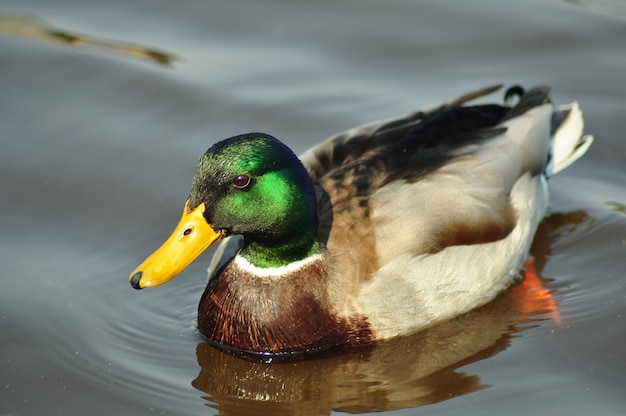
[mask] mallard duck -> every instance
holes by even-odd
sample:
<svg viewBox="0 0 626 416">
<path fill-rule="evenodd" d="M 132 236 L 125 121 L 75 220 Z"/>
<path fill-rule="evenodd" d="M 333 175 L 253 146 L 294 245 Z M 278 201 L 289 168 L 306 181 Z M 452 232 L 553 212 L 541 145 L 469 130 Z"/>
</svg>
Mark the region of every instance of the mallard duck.
<svg viewBox="0 0 626 416">
<path fill-rule="evenodd" d="M 508 89 L 502 104 L 470 104 L 502 87 L 493 85 L 432 109 L 361 126 L 327 139 L 298 158 L 286 145 L 268 134 L 248 133 L 217 142 L 200 158 L 180 222 L 166 242 L 129 275 L 135 289 L 157 286 L 175 277 L 204 250 L 225 237 L 242 235 L 239 251 L 212 268 L 198 308 L 197 327 L 210 343 L 233 353 L 278 357 L 370 346 L 380 341 L 418 331 L 486 304 L 514 281 L 527 258 L 533 235 L 548 206 L 547 180 L 586 153 L 594 137 L 584 136 L 582 114 L 576 102 L 555 109 L 544 86 L 525 91 L 518 86 Z"/>
</svg>

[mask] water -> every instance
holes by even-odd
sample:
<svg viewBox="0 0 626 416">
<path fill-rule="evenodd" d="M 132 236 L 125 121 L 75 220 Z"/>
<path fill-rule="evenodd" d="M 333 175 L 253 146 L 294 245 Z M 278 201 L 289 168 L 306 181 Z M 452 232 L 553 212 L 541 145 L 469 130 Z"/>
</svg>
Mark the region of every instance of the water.
<svg viewBox="0 0 626 416">
<path fill-rule="evenodd" d="M 0 33 L 0 415 L 278 414 L 311 415 L 378 412 L 386 415 L 491 414 L 618 415 L 626 413 L 626 293 L 624 260 L 626 253 L 626 172 L 623 166 L 626 144 L 623 135 L 626 9 L 620 2 L 476 1 L 472 2 L 352 1 L 299 4 L 284 1 L 210 3 L 57 1 L 5 0 L 0 11 L 6 16 L 28 15 L 33 25 L 19 36 Z M 558 304 L 560 323 L 544 314 L 528 316 L 519 310 L 510 291 L 483 308 L 421 334 L 387 343 L 374 351 L 294 364 L 254 364 L 221 354 L 204 344 L 194 328 L 195 310 L 204 285 L 208 253 L 172 282 L 158 289 L 136 292 L 129 287 L 126 275 L 166 237 L 180 215 L 198 157 L 216 140 L 246 131 L 264 131 L 281 138 L 299 154 L 324 137 L 358 124 L 433 105 L 440 101 L 493 82 L 552 85 L 555 102 L 580 100 L 588 128 L 597 140 L 587 156 L 552 181 L 551 214 L 539 231 L 532 253 Z M 169 64 L 144 58 L 109 47 L 108 40 L 149 47 L 176 56 Z M 89 37 L 92 45 L 62 45 L 58 32 Z M 55 42 L 41 36 L 51 26 Z"/>
</svg>

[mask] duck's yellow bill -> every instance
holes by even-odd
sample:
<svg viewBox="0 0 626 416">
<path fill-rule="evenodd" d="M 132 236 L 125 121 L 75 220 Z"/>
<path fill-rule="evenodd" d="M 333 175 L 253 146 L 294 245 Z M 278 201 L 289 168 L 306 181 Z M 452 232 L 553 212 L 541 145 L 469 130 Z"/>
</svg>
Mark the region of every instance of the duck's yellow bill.
<svg viewBox="0 0 626 416">
<path fill-rule="evenodd" d="M 214 243 L 222 238 L 223 233 L 215 231 L 206 221 L 203 215 L 205 208 L 205 203 L 201 204 L 191 212 L 187 212 L 187 201 L 180 221 L 171 235 L 160 248 L 150 256 L 130 274 L 129 280 L 134 289 L 140 289 L 160 285 L 174 278 L 205 250 Z"/>
</svg>

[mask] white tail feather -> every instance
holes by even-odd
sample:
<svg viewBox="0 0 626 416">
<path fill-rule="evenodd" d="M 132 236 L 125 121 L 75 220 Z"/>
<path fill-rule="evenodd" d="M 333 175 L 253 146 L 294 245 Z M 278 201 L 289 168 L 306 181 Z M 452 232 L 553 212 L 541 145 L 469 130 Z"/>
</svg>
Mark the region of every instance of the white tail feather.
<svg viewBox="0 0 626 416">
<path fill-rule="evenodd" d="M 593 141 L 593 136 L 589 135 L 582 136 L 584 125 L 582 113 L 577 102 L 564 105 L 558 107 L 558 112 L 567 112 L 569 113 L 565 119 L 558 127 L 553 137 L 552 146 L 552 157 L 550 162 L 546 169 L 546 173 L 551 176 L 565 169 L 582 156 L 588 149 Z"/>
</svg>

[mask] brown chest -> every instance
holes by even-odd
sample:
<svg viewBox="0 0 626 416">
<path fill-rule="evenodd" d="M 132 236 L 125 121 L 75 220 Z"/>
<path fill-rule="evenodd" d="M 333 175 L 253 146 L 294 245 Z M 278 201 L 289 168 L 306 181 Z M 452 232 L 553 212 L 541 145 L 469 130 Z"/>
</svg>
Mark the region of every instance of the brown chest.
<svg viewBox="0 0 626 416">
<path fill-rule="evenodd" d="M 320 352 L 335 349 L 367 346 L 373 342 L 372 332 L 365 317 L 339 317 L 330 305 L 327 288 L 328 280 L 328 266 L 321 257 L 319 261 L 312 262 L 295 271 L 288 272 L 279 276 L 259 276 L 237 265 L 237 260 L 230 263 L 221 275 L 209 282 L 201 300 L 198 312 L 199 331 L 217 345 L 235 352 L 258 354 L 288 355 Z"/>
</svg>

